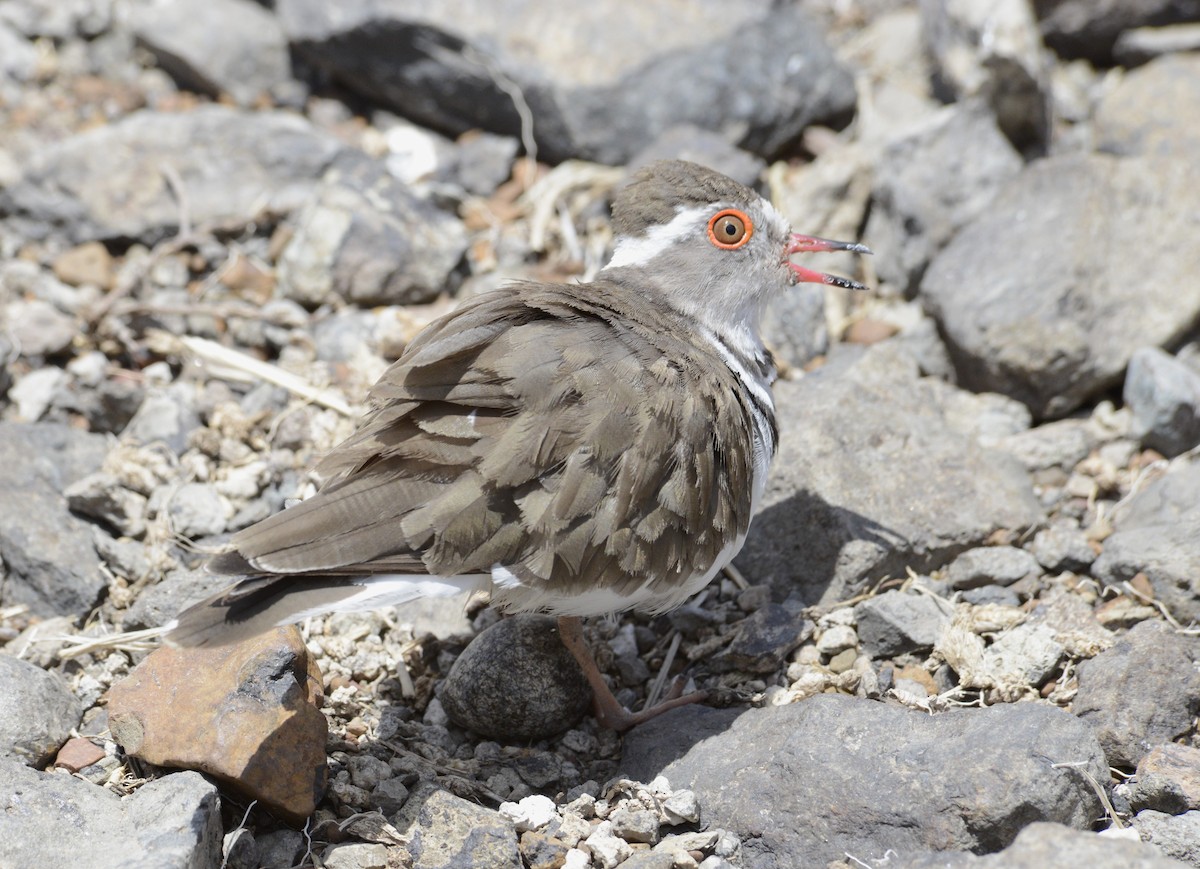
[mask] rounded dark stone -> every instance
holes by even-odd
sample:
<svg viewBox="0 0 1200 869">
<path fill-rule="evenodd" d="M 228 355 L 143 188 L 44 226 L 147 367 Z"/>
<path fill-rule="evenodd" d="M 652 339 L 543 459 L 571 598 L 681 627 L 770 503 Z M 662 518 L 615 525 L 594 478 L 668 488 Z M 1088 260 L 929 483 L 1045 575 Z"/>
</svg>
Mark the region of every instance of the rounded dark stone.
<svg viewBox="0 0 1200 869">
<path fill-rule="evenodd" d="M 501 620 L 475 637 L 451 668 L 439 699 L 453 723 L 477 733 L 502 742 L 526 742 L 564 732 L 578 722 L 590 705 L 592 694 L 579 666 L 560 640 L 556 620 L 548 616 L 525 614 Z"/>
</svg>

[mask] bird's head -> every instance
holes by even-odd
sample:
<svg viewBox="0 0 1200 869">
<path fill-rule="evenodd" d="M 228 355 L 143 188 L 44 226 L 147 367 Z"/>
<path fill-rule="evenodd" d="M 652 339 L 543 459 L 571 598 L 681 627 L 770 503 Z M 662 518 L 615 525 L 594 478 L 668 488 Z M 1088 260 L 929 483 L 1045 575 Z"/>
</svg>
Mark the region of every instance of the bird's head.
<svg viewBox="0 0 1200 869">
<path fill-rule="evenodd" d="M 772 204 L 753 190 L 721 174 L 691 162 L 675 160 L 657 162 L 639 171 L 629 185 L 619 192 L 613 204 L 614 255 L 604 271 L 614 278 L 623 278 L 657 294 L 679 310 L 725 333 L 729 328 L 748 328 L 756 332 L 763 304 L 776 293 L 798 282 L 817 282 L 861 290 L 862 285 L 848 279 L 816 272 L 790 262 L 791 255 L 801 252 L 844 250 L 870 254 L 866 246 L 796 234 Z"/>
</svg>

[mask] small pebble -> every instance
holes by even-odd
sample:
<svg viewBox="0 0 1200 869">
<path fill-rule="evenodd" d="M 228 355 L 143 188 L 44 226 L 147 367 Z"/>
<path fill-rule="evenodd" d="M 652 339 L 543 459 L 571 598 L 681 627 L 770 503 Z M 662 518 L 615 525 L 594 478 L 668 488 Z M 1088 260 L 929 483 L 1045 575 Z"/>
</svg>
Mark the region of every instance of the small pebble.
<svg viewBox="0 0 1200 869">
<path fill-rule="evenodd" d="M 761 608 L 771 601 L 770 585 L 757 585 L 748 587 L 737 595 L 736 604 L 742 612 L 751 613 Z"/>
<path fill-rule="evenodd" d="M 621 807 L 611 813 L 609 817 L 613 834 L 629 842 L 648 843 L 652 844 L 658 841 L 659 835 L 659 819 L 657 813 L 647 809 L 639 808 Z"/>
<path fill-rule="evenodd" d="M 824 655 L 834 655 L 845 650 L 853 649 L 858 643 L 858 637 L 855 629 L 847 625 L 835 624 L 827 629 L 817 640 L 816 647 L 819 652 Z"/>
<path fill-rule="evenodd" d="M 595 827 L 591 835 L 587 837 L 584 843 L 591 853 L 594 864 L 602 869 L 613 869 L 631 856 L 633 852 L 628 842 L 614 834 L 611 822 L 604 821 Z"/>
<path fill-rule="evenodd" d="M 858 656 L 855 648 L 846 648 L 832 656 L 828 664 L 828 669 L 834 673 L 842 673 L 848 671 L 853 667 Z"/>
<path fill-rule="evenodd" d="M 322 860 L 326 869 L 386 869 L 388 862 L 388 853 L 385 845 L 374 843 L 351 842 L 333 845 L 327 848 L 322 856 Z"/>
<path fill-rule="evenodd" d="M 560 822 L 554 832 L 556 837 L 565 843 L 570 847 L 574 847 L 579 841 L 586 838 L 592 832 L 592 826 L 579 815 L 564 809 Z"/>
<path fill-rule="evenodd" d="M 523 797 L 519 802 L 503 802 L 499 807 L 499 812 L 512 821 L 518 832 L 523 832 L 529 830 L 539 830 L 548 825 L 554 820 L 557 814 L 557 809 L 552 799 L 539 794 Z"/>
<path fill-rule="evenodd" d="M 695 793 L 684 790 L 675 792 L 661 802 L 662 814 L 666 815 L 667 823 L 673 826 L 679 823 L 695 823 L 700 820 L 700 801 L 697 801 Z"/>
<path fill-rule="evenodd" d="M 562 869 L 588 869 L 591 865 L 591 855 L 587 852 L 576 848 L 572 848 L 566 853 Z"/>
<path fill-rule="evenodd" d="M 369 790 L 375 788 L 383 781 L 392 777 L 392 770 L 388 763 L 371 755 L 363 755 L 350 758 L 347 765 L 351 781 L 354 785 Z"/>
</svg>

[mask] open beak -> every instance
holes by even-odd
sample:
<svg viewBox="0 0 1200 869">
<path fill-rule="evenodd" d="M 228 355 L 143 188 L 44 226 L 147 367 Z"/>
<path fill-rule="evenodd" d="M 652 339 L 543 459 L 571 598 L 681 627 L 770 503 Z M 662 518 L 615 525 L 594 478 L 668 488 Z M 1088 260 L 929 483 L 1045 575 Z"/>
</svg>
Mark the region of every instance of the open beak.
<svg viewBox="0 0 1200 869">
<path fill-rule="evenodd" d="M 786 251 L 787 255 L 804 252 L 820 252 L 843 251 L 869 255 L 873 252 L 861 243 L 837 241 L 793 233 Z M 858 282 L 839 276 L 813 271 L 788 261 L 787 266 L 796 274 L 798 282 L 821 283 L 848 289 L 865 290 L 866 286 Z"/>
</svg>

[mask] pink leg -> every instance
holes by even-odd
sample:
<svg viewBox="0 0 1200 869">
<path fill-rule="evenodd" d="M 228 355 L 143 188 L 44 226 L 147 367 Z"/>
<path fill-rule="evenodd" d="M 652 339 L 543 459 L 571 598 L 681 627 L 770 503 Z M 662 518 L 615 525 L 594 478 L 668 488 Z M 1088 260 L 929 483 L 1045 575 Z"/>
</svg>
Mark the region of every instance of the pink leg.
<svg viewBox="0 0 1200 869">
<path fill-rule="evenodd" d="M 622 732 L 651 719 L 664 712 L 677 707 L 703 701 L 707 696 L 706 692 L 695 692 L 681 696 L 682 684 L 676 683 L 666 699 L 654 706 L 639 713 L 632 713 L 619 703 L 608 687 L 583 637 L 581 619 L 577 617 L 559 617 L 558 624 L 561 640 L 580 665 L 593 693 L 595 717 L 602 726 Z"/>
</svg>

